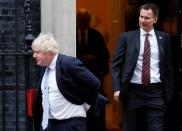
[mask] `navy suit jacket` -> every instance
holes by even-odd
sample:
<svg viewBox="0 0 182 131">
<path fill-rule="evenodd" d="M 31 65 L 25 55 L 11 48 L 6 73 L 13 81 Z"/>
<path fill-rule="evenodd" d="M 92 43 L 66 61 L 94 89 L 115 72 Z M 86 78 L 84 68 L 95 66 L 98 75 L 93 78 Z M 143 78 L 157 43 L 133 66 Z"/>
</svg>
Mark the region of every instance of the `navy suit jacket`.
<svg viewBox="0 0 182 131">
<path fill-rule="evenodd" d="M 139 29 L 133 31 L 121 33 L 119 40 L 116 47 L 116 52 L 113 58 L 112 65 L 112 78 L 113 90 L 116 91 L 120 91 L 120 97 L 121 101 L 123 101 L 127 100 L 129 91 L 129 84 L 133 74 L 137 61 L 139 55 L 140 47 L 140 30 Z M 159 50 L 159 55 L 160 63 L 159 61 L 160 74 L 160 78 L 163 84 L 164 84 L 163 91 L 165 101 L 169 102 L 171 100 L 173 93 L 174 88 L 173 71 L 171 57 L 171 51 L 170 40 L 169 36 L 165 33 L 160 31 L 155 30 L 155 32 L 158 44 Z"/>
<path fill-rule="evenodd" d="M 84 67 L 81 61 L 73 57 L 67 56 L 60 54 L 59 54 L 57 59 L 56 66 L 56 79 L 59 90 L 64 97 L 69 101 L 74 104 L 80 105 L 84 103 L 85 102 L 91 105 L 94 103 L 97 97 L 99 88 L 100 88 L 100 83 L 99 79 L 92 74 L 89 70 Z M 40 88 L 42 78 L 45 71 L 45 67 L 41 74 L 41 78 L 39 84 L 39 86 L 36 98 L 33 109 L 33 115 L 34 121 L 35 131 L 39 131 L 41 125 L 42 119 L 42 111 L 43 113 L 42 106 L 42 99 L 41 86 Z"/>
</svg>

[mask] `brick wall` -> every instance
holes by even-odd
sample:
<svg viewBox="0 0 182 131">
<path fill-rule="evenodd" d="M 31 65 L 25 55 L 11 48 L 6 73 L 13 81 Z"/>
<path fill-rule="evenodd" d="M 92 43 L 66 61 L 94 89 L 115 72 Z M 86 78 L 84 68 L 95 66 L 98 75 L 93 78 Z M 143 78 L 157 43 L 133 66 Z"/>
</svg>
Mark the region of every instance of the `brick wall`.
<svg viewBox="0 0 182 131">
<path fill-rule="evenodd" d="M 4 129 L 7 131 L 26 131 L 32 125 L 26 125 L 27 121 L 26 110 L 26 97 L 25 92 L 28 87 L 26 87 L 27 84 L 26 75 L 31 75 L 26 73 L 27 66 L 32 66 L 30 73 L 35 73 L 32 75 L 37 75 L 38 71 L 30 57 L 28 65 L 26 65 L 25 59 L 26 55 L 21 52 L 25 52 L 25 44 L 24 37 L 25 39 L 24 5 L 24 0 L 0 0 L 0 104 L 0 131 Z M 40 0 L 30 0 L 30 11 L 31 9 L 30 18 L 32 21 L 32 34 L 36 37 L 40 30 Z M 36 86 L 37 81 L 37 77 L 31 76 L 31 81 L 29 81 L 31 86 Z"/>
</svg>

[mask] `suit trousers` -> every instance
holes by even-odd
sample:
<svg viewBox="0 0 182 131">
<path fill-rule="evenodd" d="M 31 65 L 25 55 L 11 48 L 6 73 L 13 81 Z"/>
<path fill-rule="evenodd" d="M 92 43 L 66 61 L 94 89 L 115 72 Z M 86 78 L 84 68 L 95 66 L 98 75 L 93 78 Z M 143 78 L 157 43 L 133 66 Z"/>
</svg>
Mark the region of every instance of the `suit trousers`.
<svg viewBox="0 0 182 131">
<path fill-rule="evenodd" d="M 48 126 L 45 130 L 42 131 L 86 131 L 86 118 L 82 117 L 73 117 L 75 118 L 71 118 L 63 120 L 49 119 Z"/>
<path fill-rule="evenodd" d="M 162 89 L 163 87 L 161 83 L 157 83 L 153 84 L 149 84 L 148 86 L 144 86 L 140 84 L 130 84 L 129 91 L 129 98 L 126 104 L 127 105 L 123 105 L 123 127 L 124 131 L 163 131 L 164 125 L 164 117 L 166 110 L 166 106 L 163 97 Z"/>
</svg>

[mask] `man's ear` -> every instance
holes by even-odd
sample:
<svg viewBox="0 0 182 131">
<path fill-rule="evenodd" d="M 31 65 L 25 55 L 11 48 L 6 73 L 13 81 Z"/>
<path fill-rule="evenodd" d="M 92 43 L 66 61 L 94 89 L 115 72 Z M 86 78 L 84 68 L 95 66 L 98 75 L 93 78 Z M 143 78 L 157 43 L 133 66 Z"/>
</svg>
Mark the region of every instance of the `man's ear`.
<svg viewBox="0 0 182 131">
<path fill-rule="evenodd" d="M 155 17 L 155 22 L 153 23 L 157 23 L 158 17 Z"/>
</svg>

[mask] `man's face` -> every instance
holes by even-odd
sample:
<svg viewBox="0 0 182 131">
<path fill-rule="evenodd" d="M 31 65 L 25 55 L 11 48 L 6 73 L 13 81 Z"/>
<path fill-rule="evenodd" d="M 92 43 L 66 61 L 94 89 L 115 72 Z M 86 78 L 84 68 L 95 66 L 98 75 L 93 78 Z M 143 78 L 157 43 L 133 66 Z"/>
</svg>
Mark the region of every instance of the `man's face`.
<svg viewBox="0 0 182 131">
<path fill-rule="evenodd" d="M 154 15 L 151 9 L 147 10 L 143 9 L 141 9 L 139 19 L 139 23 L 140 27 L 146 31 L 147 32 L 149 32 L 153 27 L 153 26 L 157 21 L 157 16 Z"/>
<path fill-rule="evenodd" d="M 90 19 L 88 15 L 89 14 L 81 14 L 77 15 L 77 19 L 76 17 L 77 21 L 77 28 L 81 30 L 85 30 L 89 28 L 90 24 Z"/>
<path fill-rule="evenodd" d="M 36 61 L 36 64 L 40 66 L 48 66 L 50 64 L 51 60 L 51 53 L 50 52 L 46 52 L 34 51 L 33 56 L 33 57 Z"/>
</svg>

